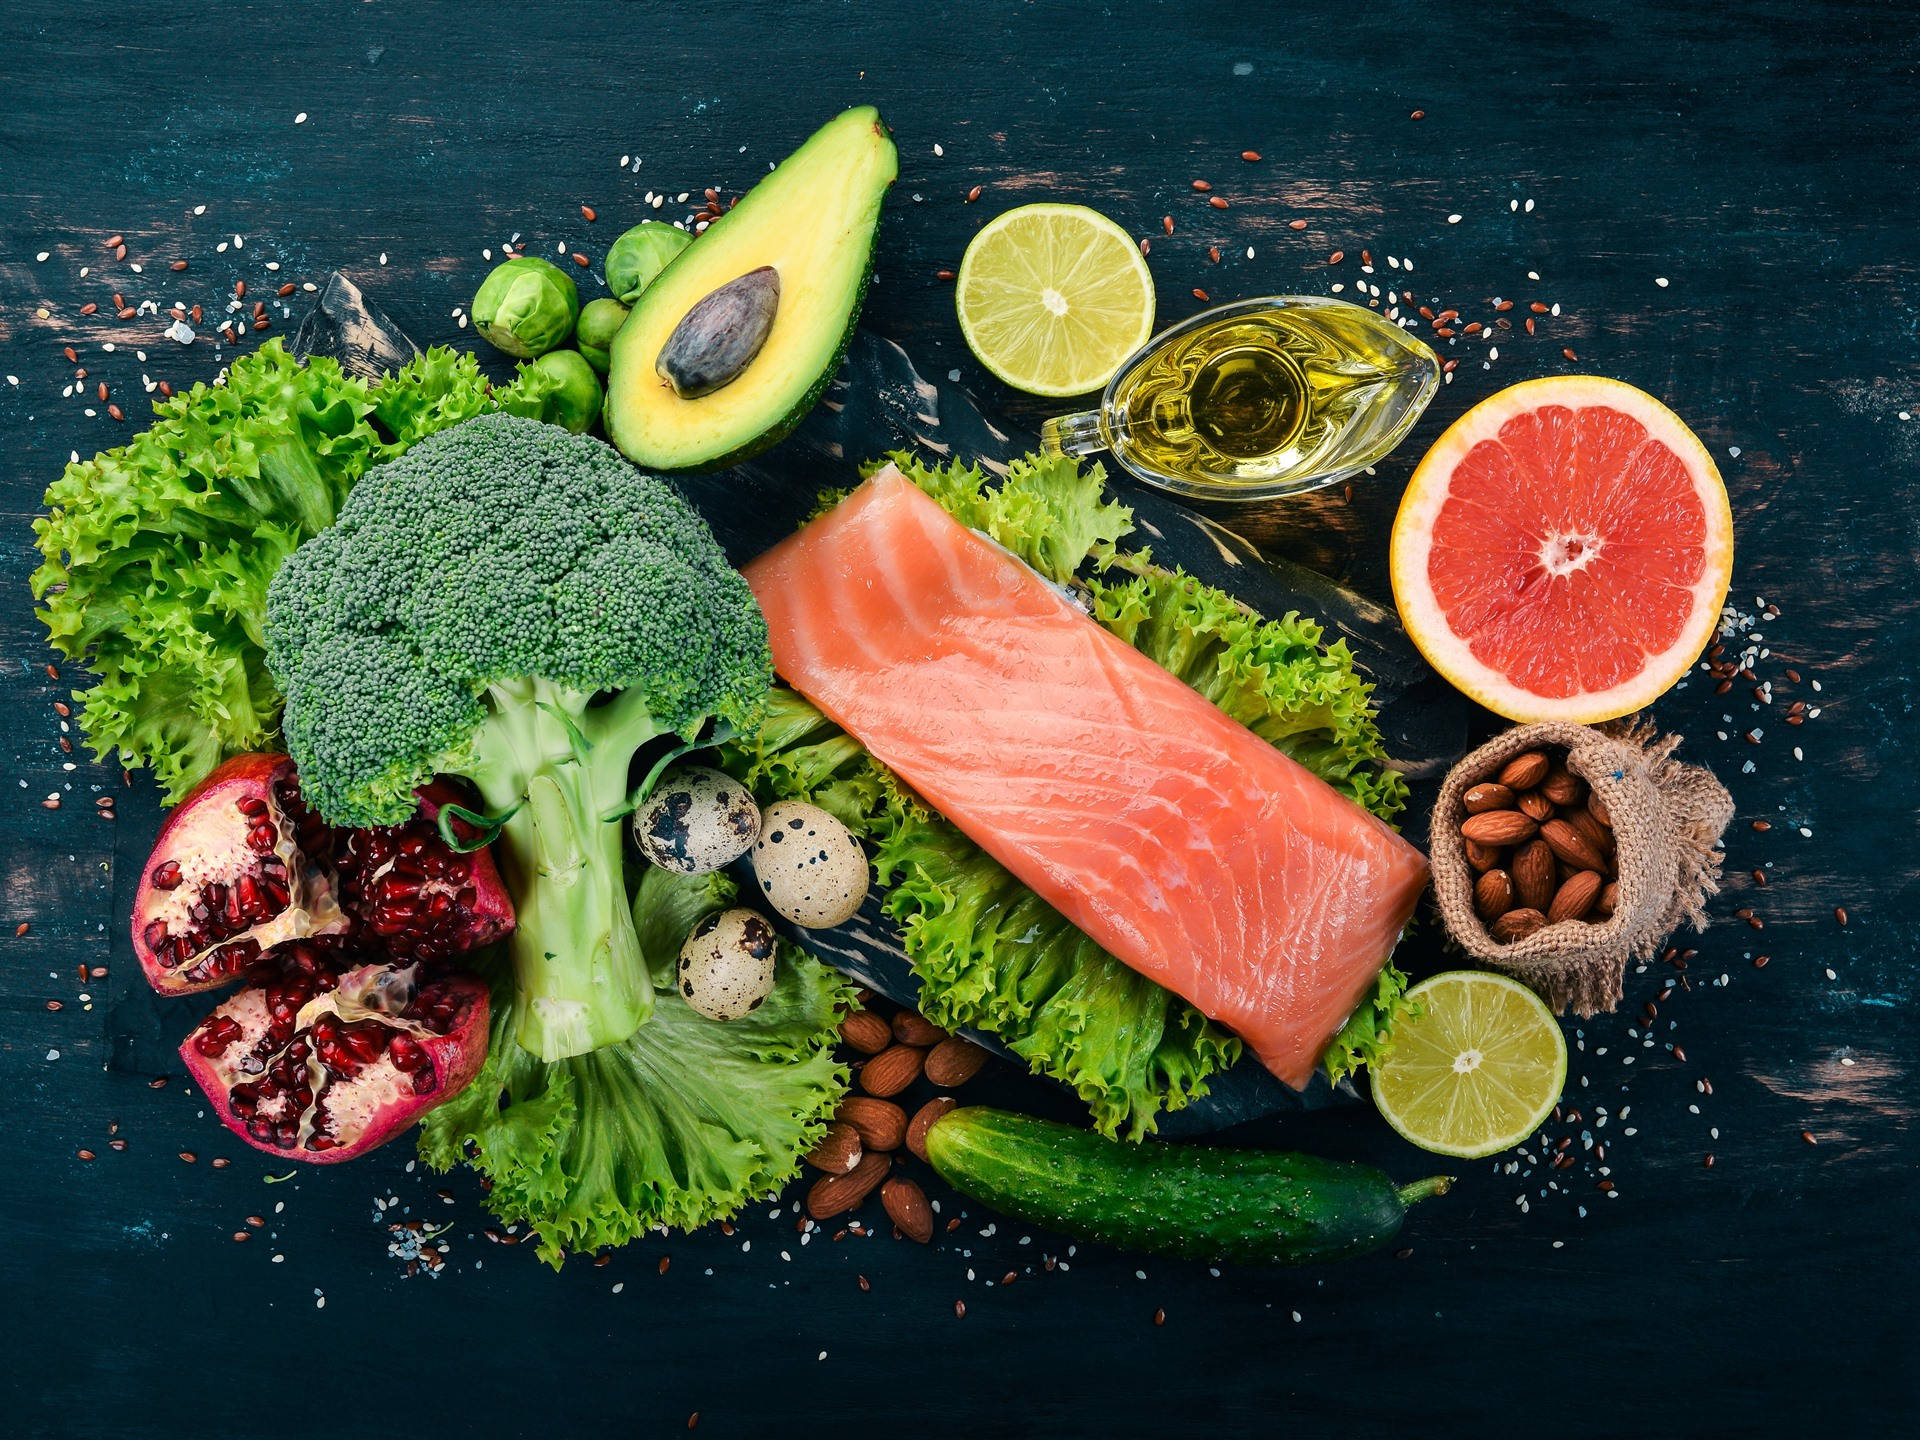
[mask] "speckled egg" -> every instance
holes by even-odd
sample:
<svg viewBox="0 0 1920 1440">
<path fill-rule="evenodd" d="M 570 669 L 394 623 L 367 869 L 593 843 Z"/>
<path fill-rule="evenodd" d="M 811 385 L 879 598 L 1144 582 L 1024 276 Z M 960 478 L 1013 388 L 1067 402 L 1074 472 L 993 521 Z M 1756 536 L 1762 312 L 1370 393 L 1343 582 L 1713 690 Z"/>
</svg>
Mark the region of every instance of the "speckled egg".
<svg viewBox="0 0 1920 1440">
<path fill-rule="evenodd" d="M 688 765 L 666 772 L 633 818 L 634 837 L 642 854 L 655 865 L 681 875 L 700 875 L 718 871 L 748 851 L 759 833 L 760 811 L 748 788 L 720 771 Z"/>
<path fill-rule="evenodd" d="M 774 987 L 776 936 L 768 919 L 753 911 L 737 907 L 708 916 L 695 927 L 681 947 L 677 973 L 678 988 L 690 1007 L 700 1014 L 716 1021 L 738 1020 L 759 1007 Z"/>
<path fill-rule="evenodd" d="M 843 923 L 857 912 L 868 891 L 869 869 L 865 850 L 842 822 L 822 808 L 802 802 L 784 801 L 768 807 L 761 816 L 760 835 L 753 848 L 753 864 L 765 900 L 792 923 L 808 928 L 826 928 Z"/>
</svg>

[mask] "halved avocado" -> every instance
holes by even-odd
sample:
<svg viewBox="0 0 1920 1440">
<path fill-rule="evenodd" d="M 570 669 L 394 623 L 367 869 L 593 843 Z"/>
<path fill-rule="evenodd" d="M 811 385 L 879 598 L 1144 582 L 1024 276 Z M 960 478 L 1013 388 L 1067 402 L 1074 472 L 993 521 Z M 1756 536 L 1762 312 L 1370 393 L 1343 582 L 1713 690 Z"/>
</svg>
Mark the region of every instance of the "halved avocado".
<svg viewBox="0 0 1920 1440">
<path fill-rule="evenodd" d="M 637 465 L 657 471 L 716 469 L 739 462 L 777 442 L 810 411 L 838 368 L 854 329 L 868 282 L 883 196 L 897 175 L 896 147 L 875 108 L 850 109 L 826 124 L 714 223 L 643 291 L 612 345 L 604 422 L 611 440 Z M 778 307 L 767 339 L 736 379 L 709 393 L 683 399 L 655 368 L 662 350 L 685 315 L 707 295 L 764 265 L 778 271 Z"/>
</svg>

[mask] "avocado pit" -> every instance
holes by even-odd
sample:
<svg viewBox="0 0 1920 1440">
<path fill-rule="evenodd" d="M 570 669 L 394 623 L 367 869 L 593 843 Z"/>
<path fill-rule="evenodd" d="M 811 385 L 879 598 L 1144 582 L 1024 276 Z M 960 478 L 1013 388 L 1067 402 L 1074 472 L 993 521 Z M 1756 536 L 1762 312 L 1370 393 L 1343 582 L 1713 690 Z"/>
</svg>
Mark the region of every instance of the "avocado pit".
<svg viewBox="0 0 1920 1440">
<path fill-rule="evenodd" d="M 771 331 L 780 298 L 780 279 L 774 266 L 761 266 L 717 288 L 696 303 L 678 323 L 657 358 L 655 369 L 681 399 L 696 398 L 720 390 L 740 377 L 761 349 Z"/>
</svg>

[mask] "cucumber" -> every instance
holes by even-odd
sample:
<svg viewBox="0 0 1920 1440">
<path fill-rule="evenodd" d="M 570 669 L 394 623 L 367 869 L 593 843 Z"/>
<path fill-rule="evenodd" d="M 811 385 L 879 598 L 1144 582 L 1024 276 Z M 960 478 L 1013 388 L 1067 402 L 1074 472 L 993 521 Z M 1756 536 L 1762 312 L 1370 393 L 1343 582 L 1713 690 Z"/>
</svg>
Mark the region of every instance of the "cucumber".
<svg viewBox="0 0 1920 1440">
<path fill-rule="evenodd" d="M 1452 1177 L 1436 1176 L 1400 1188 L 1374 1167 L 1284 1152 L 1228 1149 L 1155 1142 L 1128 1144 L 1060 1124 L 985 1107 L 962 1107 L 941 1118 L 926 1135 L 927 1156 L 936 1171 L 954 1188 L 1002 1213 L 1086 1242 L 1206 1262 L 1298 1264 L 1339 1259 L 1372 1251 L 1393 1240 L 1411 1203 L 1447 1191 Z"/>
</svg>

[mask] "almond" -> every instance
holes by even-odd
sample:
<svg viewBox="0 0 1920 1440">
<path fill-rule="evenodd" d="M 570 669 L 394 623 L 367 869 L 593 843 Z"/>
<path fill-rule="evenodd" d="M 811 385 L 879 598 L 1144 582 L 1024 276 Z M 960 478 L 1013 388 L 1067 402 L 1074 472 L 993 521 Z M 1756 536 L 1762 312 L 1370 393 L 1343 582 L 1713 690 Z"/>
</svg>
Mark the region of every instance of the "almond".
<svg viewBox="0 0 1920 1440">
<path fill-rule="evenodd" d="M 951 1097 L 941 1096 L 926 1102 L 914 1115 L 907 1130 L 905 1140 L 906 1148 L 923 1162 L 927 1161 L 926 1136 L 932 1125 L 957 1106 L 958 1102 Z"/>
<path fill-rule="evenodd" d="M 886 1154 L 866 1153 L 852 1170 L 844 1174 L 824 1176 L 810 1188 L 806 1201 L 807 1212 L 818 1222 L 857 1208 L 886 1176 L 891 1168 L 891 1158 Z"/>
<path fill-rule="evenodd" d="M 1473 786 L 1464 793 L 1463 802 L 1468 814 L 1475 814 L 1490 810 L 1508 809 L 1513 808 L 1515 794 L 1507 787 L 1491 781 Z"/>
<path fill-rule="evenodd" d="M 989 1056 L 987 1050 L 961 1037 L 948 1037 L 935 1046 L 926 1056 L 924 1068 L 927 1079 L 939 1088 L 955 1088 L 974 1077 Z"/>
<path fill-rule="evenodd" d="M 892 1031 L 885 1018 L 868 1010 L 857 1010 L 847 1015 L 840 1024 L 841 1038 L 855 1050 L 868 1055 L 877 1054 L 892 1042 Z"/>
<path fill-rule="evenodd" d="M 1609 881 L 1602 888 L 1589 917 L 1596 922 L 1611 918 L 1617 906 L 1618 896 L 1618 882 Z"/>
<path fill-rule="evenodd" d="M 1471 840 L 1464 840 L 1464 849 L 1469 863 L 1475 871 L 1485 871 L 1499 865 L 1501 853 L 1498 849 L 1480 844 Z"/>
<path fill-rule="evenodd" d="M 1539 785 L 1546 777 L 1550 768 L 1548 757 L 1541 751 L 1528 751 L 1512 759 L 1498 774 L 1498 782 L 1517 792 L 1531 789 Z"/>
<path fill-rule="evenodd" d="M 1598 794 L 1589 792 L 1586 803 L 1587 809 L 1602 826 L 1611 827 L 1610 813 L 1605 803 Z"/>
<path fill-rule="evenodd" d="M 860 1087 L 872 1096 L 889 1097 L 907 1088 L 922 1072 L 925 1052 L 910 1046 L 895 1044 L 868 1060 L 859 1071 Z"/>
<path fill-rule="evenodd" d="M 1521 907 L 1544 912 L 1555 890 L 1556 879 L 1553 853 L 1542 840 L 1532 840 L 1515 853 L 1511 867 L 1516 896 Z"/>
<path fill-rule="evenodd" d="M 1565 821 L 1557 818 L 1546 821 L 1539 829 L 1540 837 L 1558 858 L 1578 869 L 1600 871 L 1606 868 L 1605 858 L 1586 838 Z"/>
<path fill-rule="evenodd" d="M 888 1152 L 899 1148 L 906 1133 L 907 1117 L 902 1107 L 890 1101 L 867 1096 L 849 1095 L 842 1102 L 834 1118 L 854 1129 L 867 1152 Z"/>
<path fill-rule="evenodd" d="M 901 1010 L 893 1018 L 891 1030 L 893 1038 L 901 1043 L 925 1049 L 936 1045 L 947 1037 L 948 1032 L 911 1010 Z"/>
<path fill-rule="evenodd" d="M 1494 940 L 1504 944 L 1513 943 L 1529 936 L 1545 926 L 1547 917 L 1540 911 L 1532 908 L 1519 908 L 1507 912 L 1494 921 L 1489 928 L 1489 933 Z"/>
<path fill-rule="evenodd" d="M 1515 897 L 1514 883 L 1508 872 L 1494 867 L 1482 874 L 1475 886 L 1474 905 L 1476 913 L 1485 921 L 1491 921 L 1513 908 Z"/>
<path fill-rule="evenodd" d="M 1604 884 L 1604 879 L 1597 871 L 1581 870 L 1572 874 L 1561 884 L 1552 901 L 1547 913 L 1549 923 L 1583 919 L 1592 908 Z"/>
<path fill-rule="evenodd" d="M 1555 805 L 1542 791 L 1537 789 L 1525 792 L 1516 798 L 1515 807 L 1523 814 L 1537 822 L 1542 822 L 1555 816 Z"/>
<path fill-rule="evenodd" d="M 1483 845 L 1496 848 L 1522 843 L 1533 838 L 1538 829 L 1537 822 L 1514 809 L 1484 812 L 1468 817 L 1461 826 L 1460 832 L 1464 839 Z"/>
<path fill-rule="evenodd" d="M 837 1121 L 829 1124 L 824 1134 L 805 1158 L 806 1163 L 829 1174 L 844 1174 L 853 1170 L 864 1154 L 859 1134 L 851 1125 Z"/>
<path fill-rule="evenodd" d="M 1587 791 L 1586 783 L 1560 764 L 1551 767 L 1546 777 L 1539 785 L 1541 792 L 1556 805 L 1571 806 L 1580 804 L 1585 798 Z"/>
<path fill-rule="evenodd" d="M 918 1184 L 905 1177 L 893 1177 L 881 1187 L 881 1202 L 888 1216 L 903 1235 L 921 1244 L 930 1242 L 933 1231 L 933 1216 L 929 1202 Z"/>
<path fill-rule="evenodd" d="M 1611 830 L 1595 819 L 1584 807 L 1563 809 L 1561 817 L 1587 840 L 1594 849 L 1611 860 L 1616 852 L 1616 844 Z"/>
</svg>

